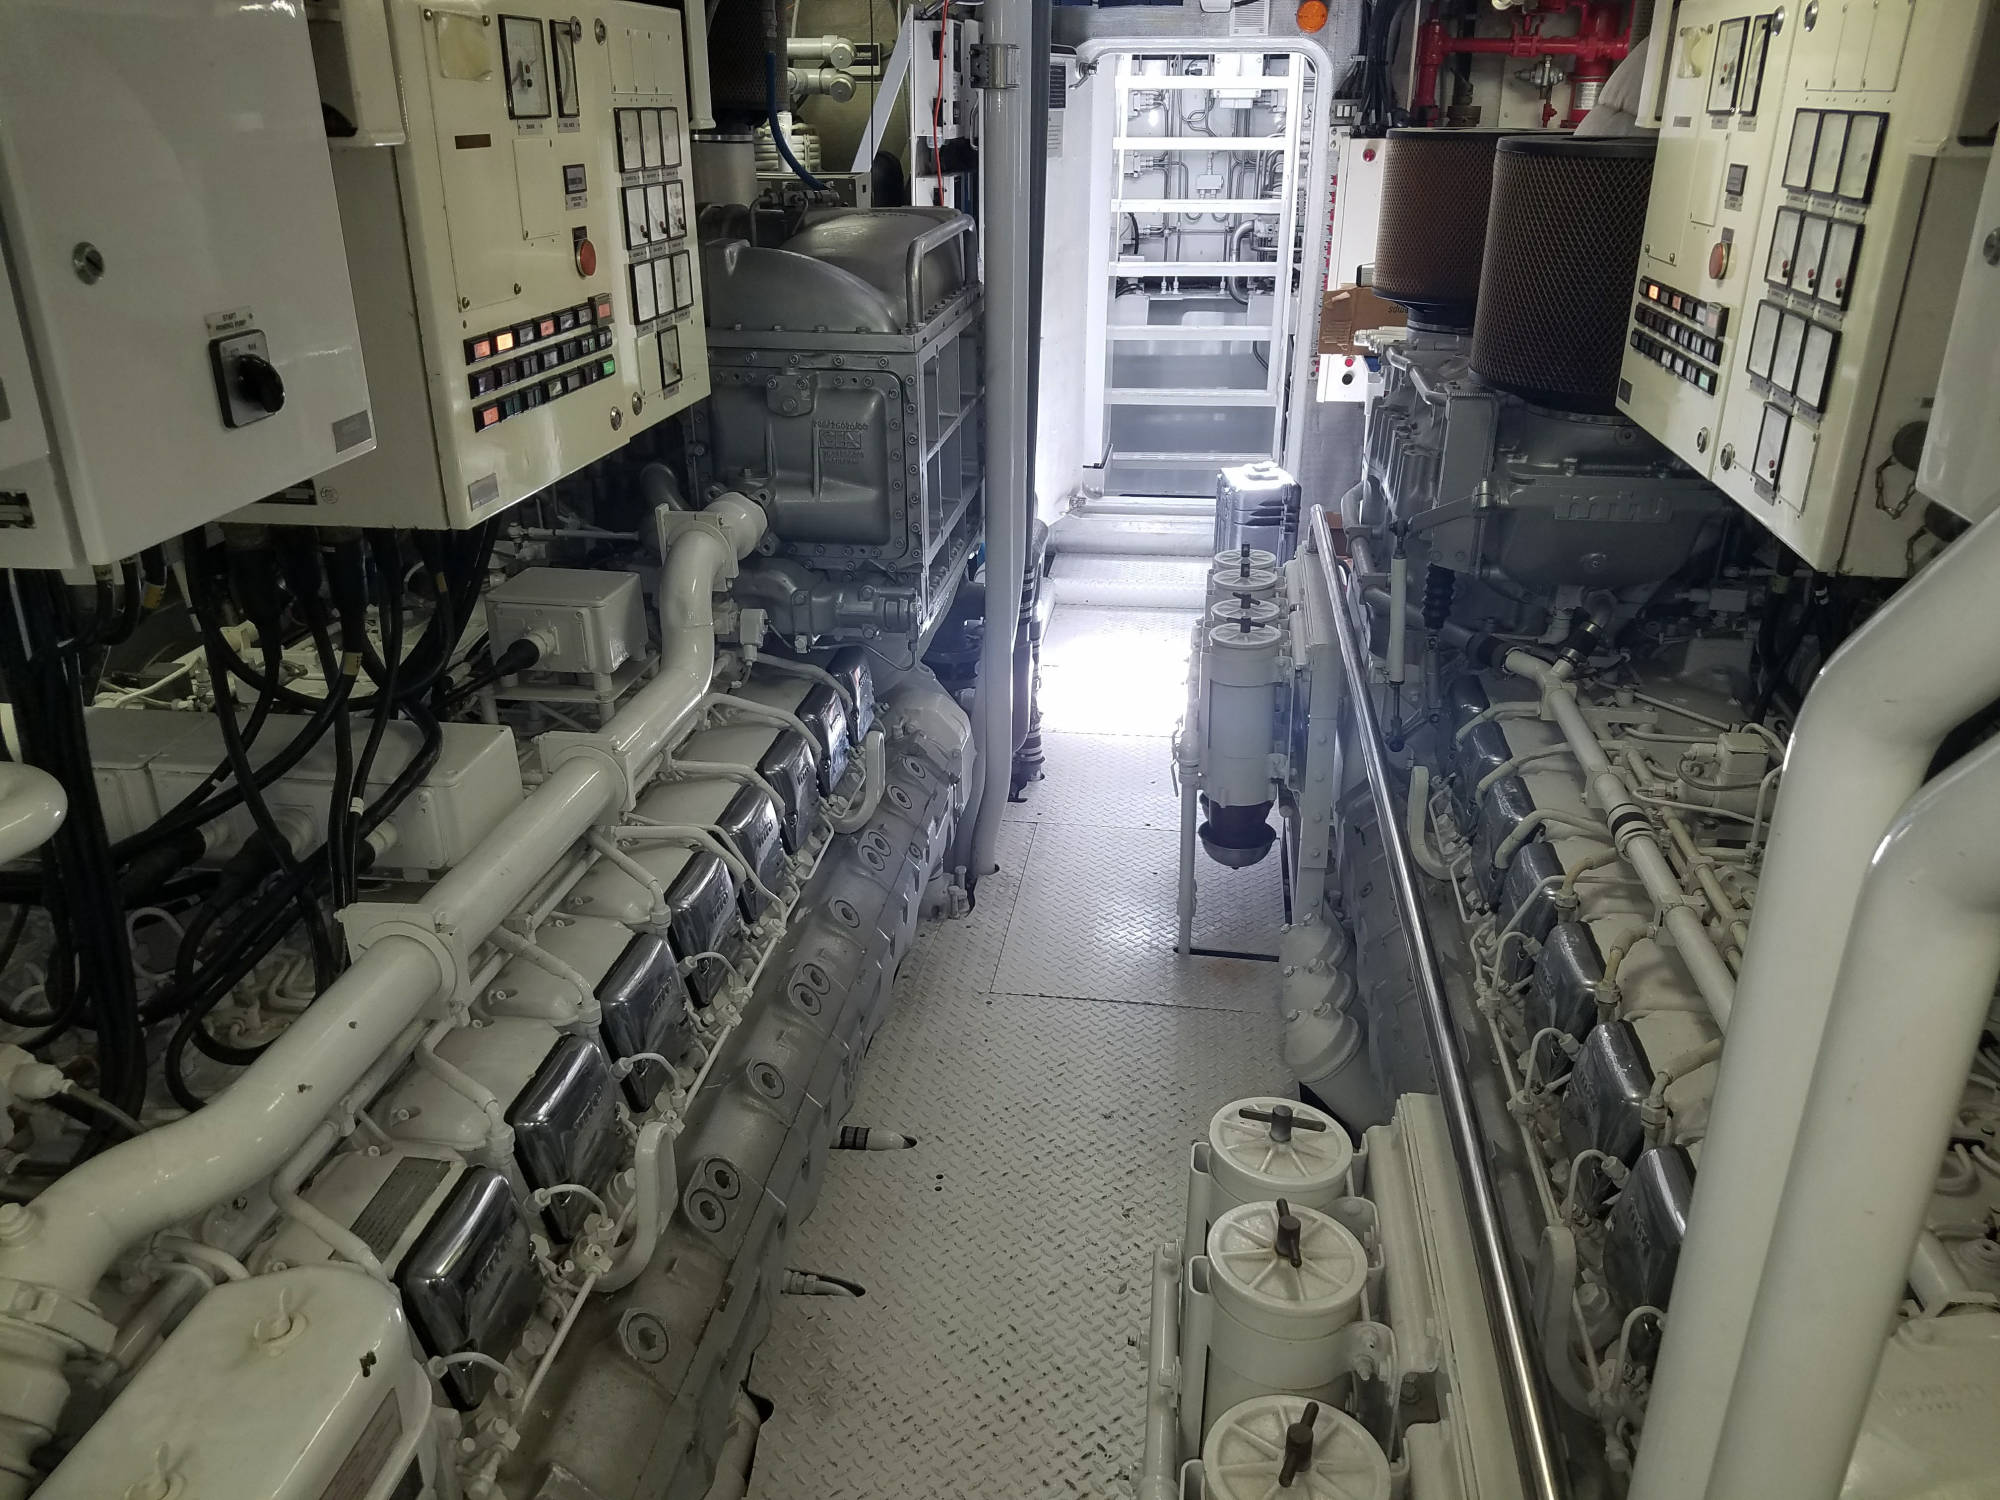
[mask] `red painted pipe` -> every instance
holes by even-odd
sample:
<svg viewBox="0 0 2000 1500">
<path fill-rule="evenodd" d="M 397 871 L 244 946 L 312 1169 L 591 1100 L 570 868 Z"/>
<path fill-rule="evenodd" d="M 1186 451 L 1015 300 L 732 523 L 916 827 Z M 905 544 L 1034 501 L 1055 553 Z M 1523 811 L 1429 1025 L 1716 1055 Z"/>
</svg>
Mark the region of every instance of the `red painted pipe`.
<svg viewBox="0 0 2000 1500">
<path fill-rule="evenodd" d="M 1574 102 L 1580 85 L 1602 85 L 1613 67 L 1627 55 L 1631 46 L 1629 14 L 1625 34 L 1618 33 L 1619 0 L 1573 0 L 1581 14 L 1577 36 L 1549 37 L 1524 27 L 1519 17 L 1513 18 L 1514 31 L 1508 37 L 1456 37 L 1448 35 L 1442 22 L 1433 17 L 1421 23 L 1417 41 L 1417 64 L 1411 99 L 1411 112 L 1428 121 L 1436 109 L 1436 81 L 1446 58 L 1453 54 L 1502 56 L 1530 60 L 1545 56 L 1572 57 L 1578 60 L 1570 80 Z M 1556 0 L 1539 8 L 1538 14 L 1569 9 L 1572 0 Z M 1573 104 L 1564 124 L 1574 126 L 1587 111 Z"/>
</svg>

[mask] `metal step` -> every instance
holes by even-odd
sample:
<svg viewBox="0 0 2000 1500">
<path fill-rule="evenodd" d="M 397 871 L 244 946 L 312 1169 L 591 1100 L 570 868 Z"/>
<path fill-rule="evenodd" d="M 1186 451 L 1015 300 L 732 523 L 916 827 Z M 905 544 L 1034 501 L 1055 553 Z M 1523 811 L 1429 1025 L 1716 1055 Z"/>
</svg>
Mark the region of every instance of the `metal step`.
<svg viewBox="0 0 2000 1500">
<path fill-rule="evenodd" d="M 1059 518 L 1050 528 L 1049 546 L 1054 553 L 1084 553 L 1113 556 L 1209 556 L 1213 549 L 1213 524 L 1211 519 L 1156 518 L 1072 513 Z"/>
<path fill-rule="evenodd" d="M 1081 500 L 1071 508 L 1076 515 L 1144 517 L 1156 519 L 1201 520 L 1213 522 L 1215 503 L 1213 495 L 1194 496 L 1126 494 L 1103 494 Z"/>
<path fill-rule="evenodd" d="M 1054 558 L 1048 580 L 1059 605 L 1092 608 L 1199 611 L 1205 602 L 1208 558 L 1167 556 L 1117 557 L 1072 553 Z"/>
</svg>

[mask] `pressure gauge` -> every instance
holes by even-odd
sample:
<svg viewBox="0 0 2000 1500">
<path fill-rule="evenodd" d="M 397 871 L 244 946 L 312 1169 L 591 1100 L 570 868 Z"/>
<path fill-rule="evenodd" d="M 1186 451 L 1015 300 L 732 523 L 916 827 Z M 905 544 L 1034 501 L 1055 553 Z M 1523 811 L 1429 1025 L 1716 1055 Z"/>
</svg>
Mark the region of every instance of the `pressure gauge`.
<svg viewBox="0 0 2000 1500">
<path fill-rule="evenodd" d="M 575 46 L 581 31 L 580 21 L 572 18 L 566 21 L 558 20 L 549 23 L 554 72 L 557 113 L 561 118 L 572 119 L 580 115 L 580 87 L 576 69 Z"/>
<path fill-rule="evenodd" d="M 537 17 L 501 16 L 501 26 L 509 116 L 515 119 L 546 119 L 551 113 L 548 68 L 542 23 Z"/>
</svg>

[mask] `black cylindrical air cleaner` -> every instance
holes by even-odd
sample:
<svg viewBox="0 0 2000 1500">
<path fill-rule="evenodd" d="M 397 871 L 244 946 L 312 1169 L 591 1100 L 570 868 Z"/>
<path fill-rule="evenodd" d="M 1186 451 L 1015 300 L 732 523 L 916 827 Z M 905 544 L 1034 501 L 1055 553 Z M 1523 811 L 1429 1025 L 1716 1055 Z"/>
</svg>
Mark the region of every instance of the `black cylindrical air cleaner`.
<svg viewBox="0 0 2000 1500">
<path fill-rule="evenodd" d="M 1372 290 L 1406 308 L 1413 322 L 1434 329 L 1460 331 L 1472 328 L 1488 222 L 1488 206 L 1496 147 L 1511 131 L 1437 128 L 1409 128 L 1391 130 L 1387 136 Z"/>
<path fill-rule="evenodd" d="M 1646 216 L 1655 145 L 1650 138 L 1586 138 L 1522 135 L 1502 141 L 1496 151 L 1491 201 L 1471 353 L 1472 371 L 1488 383 L 1551 409 L 1612 414 Z"/>
</svg>

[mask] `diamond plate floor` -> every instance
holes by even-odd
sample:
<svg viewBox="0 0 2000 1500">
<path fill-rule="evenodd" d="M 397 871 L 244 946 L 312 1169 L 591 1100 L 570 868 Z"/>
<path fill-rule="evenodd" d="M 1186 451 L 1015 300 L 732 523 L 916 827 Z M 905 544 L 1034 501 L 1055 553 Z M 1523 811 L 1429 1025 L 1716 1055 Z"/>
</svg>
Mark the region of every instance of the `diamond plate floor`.
<svg viewBox="0 0 2000 1500">
<path fill-rule="evenodd" d="M 852 1121 L 919 1135 L 913 1152 L 834 1154 L 821 1204 L 796 1241 L 792 1263 L 860 1281 L 865 1299 L 782 1298 L 753 1371 L 752 1387 L 777 1405 L 759 1446 L 751 1500 L 1026 1500 L 1129 1497 L 1141 1445 L 1150 1245 L 1178 1226 L 1187 1146 L 1219 1103 L 1286 1084 L 1276 1054 L 1273 965 L 1172 955 L 1177 805 L 1168 774 L 1167 742 L 1183 701 L 1188 613 L 1061 608 L 1053 620 L 1043 666 L 1048 774 L 1001 827 L 1001 870 L 983 881 L 969 917 L 925 927 L 898 977 L 896 1005 L 870 1056 Z M 1281 915 L 1274 860 L 1244 873 L 1203 868 L 1198 944 L 1273 952 Z"/>
</svg>

